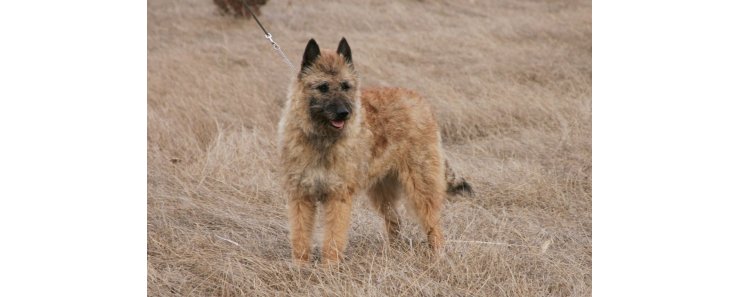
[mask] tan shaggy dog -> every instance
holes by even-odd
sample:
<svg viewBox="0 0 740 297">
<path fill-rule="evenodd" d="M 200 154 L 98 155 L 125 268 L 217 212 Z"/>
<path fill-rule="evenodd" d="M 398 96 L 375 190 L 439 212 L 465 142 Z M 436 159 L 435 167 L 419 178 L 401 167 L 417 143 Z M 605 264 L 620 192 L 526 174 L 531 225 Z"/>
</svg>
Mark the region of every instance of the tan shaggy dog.
<svg viewBox="0 0 740 297">
<path fill-rule="evenodd" d="M 325 230 L 322 248 L 322 263 L 333 263 L 339 261 L 346 246 L 352 199 L 359 191 L 366 191 L 373 205 L 384 219 L 389 241 L 397 240 L 400 229 L 400 219 L 395 205 L 401 196 L 405 197 L 406 208 L 415 215 L 426 233 L 429 245 L 436 253 L 443 245 L 444 240 L 440 220 L 440 213 L 446 193 L 472 192 L 471 187 L 450 169 L 443 155 L 438 127 L 431 107 L 415 92 L 398 88 L 366 89 L 360 91 L 358 77 L 352 62 L 351 49 L 343 37 L 336 52 L 321 52 L 317 43 L 312 38 L 308 43 L 304 53 L 300 71 L 291 86 L 279 129 L 280 157 L 288 199 L 290 230 L 293 259 L 300 264 L 310 260 L 312 232 L 318 205 L 323 205 Z"/>
</svg>

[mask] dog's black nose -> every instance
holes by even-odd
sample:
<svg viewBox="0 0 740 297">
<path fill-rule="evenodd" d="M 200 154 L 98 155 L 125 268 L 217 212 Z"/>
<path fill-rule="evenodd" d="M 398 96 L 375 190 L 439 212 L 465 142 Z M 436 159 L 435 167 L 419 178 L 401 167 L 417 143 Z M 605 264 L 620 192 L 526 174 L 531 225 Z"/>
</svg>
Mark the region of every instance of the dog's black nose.
<svg viewBox="0 0 740 297">
<path fill-rule="evenodd" d="M 349 112 L 346 107 L 342 106 L 341 106 L 337 109 L 336 114 L 336 120 L 342 120 L 346 119 L 349 114 Z"/>
</svg>

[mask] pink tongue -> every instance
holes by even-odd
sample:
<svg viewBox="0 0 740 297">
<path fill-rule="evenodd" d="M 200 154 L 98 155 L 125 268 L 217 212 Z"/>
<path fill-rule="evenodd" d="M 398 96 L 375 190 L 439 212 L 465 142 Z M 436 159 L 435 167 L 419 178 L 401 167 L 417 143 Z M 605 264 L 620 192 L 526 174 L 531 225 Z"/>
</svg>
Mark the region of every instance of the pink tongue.
<svg viewBox="0 0 740 297">
<path fill-rule="evenodd" d="M 335 128 L 342 129 L 343 127 L 345 122 L 343 121 L 336 121 L 332 120 L 331 122 L 332 126 L 337 127 Z"/>
</svg>

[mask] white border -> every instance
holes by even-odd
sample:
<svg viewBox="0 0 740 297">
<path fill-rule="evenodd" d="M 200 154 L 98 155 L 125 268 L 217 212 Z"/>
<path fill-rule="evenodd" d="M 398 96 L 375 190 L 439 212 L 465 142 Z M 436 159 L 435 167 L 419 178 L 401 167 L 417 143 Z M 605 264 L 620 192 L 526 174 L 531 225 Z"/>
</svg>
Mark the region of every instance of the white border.
<svg viewBox="0 0 740 297">
<path fill-rule="evenodd" d="M 737 235 L 738 215 L 740 152 L 740 75 L 736 74 L 740 66 L 740 22 L 738 5 L 733 2 L 637 1 L 598 1 L 594 3 L 593 24 L 594 81 L 593 90 L 593 159 L 594 165 L 593 228 L 594 296 L 728 296 L 737 293 L 736 285 L 738 261 Z"/>
<path fill-rule="evenodd" d="M 34 295 L 47 296 L 146 296 L 146 83 L 146 1 L 140 1 L 34 1 L 9 1 L 0 8 L 0 120 L 0 202 L 1 254 L 2 296 Z"/>
</svg>

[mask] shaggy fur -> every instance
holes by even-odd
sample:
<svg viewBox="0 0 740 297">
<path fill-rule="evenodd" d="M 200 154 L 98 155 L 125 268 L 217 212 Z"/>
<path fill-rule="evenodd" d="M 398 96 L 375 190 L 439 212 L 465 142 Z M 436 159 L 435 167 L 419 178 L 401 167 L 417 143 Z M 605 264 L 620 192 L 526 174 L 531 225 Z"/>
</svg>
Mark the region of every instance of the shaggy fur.
<svg viewBox="0 0 740 297">
<path fill-rule="evenodd" d="M 416 216 L 427 235 L 428 243 L 434 252 L 442 248 L 444 240 L 439 218 L 446 192 L 472 192 L 471 187 L 448 166 L 443 155 L 437 123 L 431 107 L 416 92 L 398 88 L 375 88 L 360 90 L 358 76 L 352 63 L 351 49 L 344 38 L 336 52 L 322 52 L 312 38 L 305 50 L 300 72 L 292 84 L 279 129 L 280 156 L 288 202 L 293 259 L 301 264 L 309 260 L 313 227 L 318 205 L 324 206 L 324 234 L 321 259 L 323 263 L 332 263 L 340 260 L 346 245 L 352 199 L 359 191 L 366 191 L 373 205 L 384 219 L 387 233 L 391 241 L 397 240 L 400 228 L 400 220 L 396 207 L 402 195 L 407 209 Z"/>
</svg>

